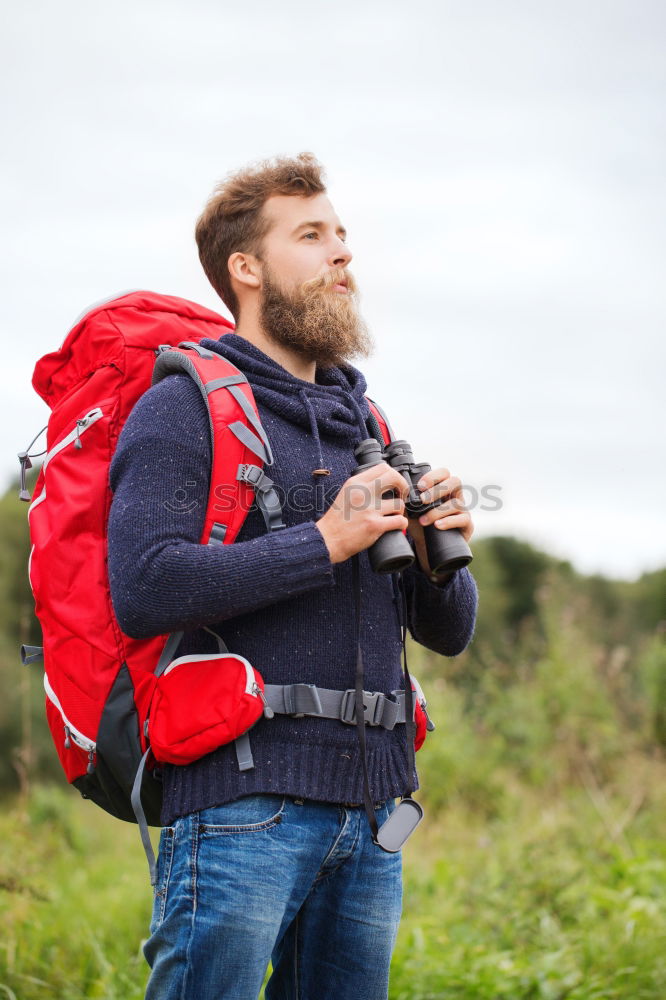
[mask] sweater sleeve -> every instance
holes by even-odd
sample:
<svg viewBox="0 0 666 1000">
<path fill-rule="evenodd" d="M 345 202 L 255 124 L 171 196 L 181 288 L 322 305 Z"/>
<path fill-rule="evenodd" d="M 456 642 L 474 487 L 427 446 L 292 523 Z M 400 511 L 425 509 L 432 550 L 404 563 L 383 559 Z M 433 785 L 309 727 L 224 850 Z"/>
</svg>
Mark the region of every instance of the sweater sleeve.
<svg viewBox="0 0 666 1000">
<path fill-rule="evenodd" d="M 478 601 L 476 582 L 467 567 L 455 571 L 443 585 L 433 583 L 416 562 L 403 573 L 407 610 L 407 620 L 410 633 L 415 640 L 433 651 L 446 656 L 455 656 L 464 650 L 471 641 L 474 631 Z"/>
<path fill-rule="evenodd" d="M 112 601 L 121 628 L 131 637 L 140 638 L 219 622 L 334 583 L 328 548 L 312 520 L 233 545 L 200 545 L 208 497 L 211 458 L 208 416 L 198 388 L 188 376 L 174 374 L 151 388 L 136 404 L 122 431 L 109 474 L 113 496 L 108 527 L 108 564 Z"/>
</svg>

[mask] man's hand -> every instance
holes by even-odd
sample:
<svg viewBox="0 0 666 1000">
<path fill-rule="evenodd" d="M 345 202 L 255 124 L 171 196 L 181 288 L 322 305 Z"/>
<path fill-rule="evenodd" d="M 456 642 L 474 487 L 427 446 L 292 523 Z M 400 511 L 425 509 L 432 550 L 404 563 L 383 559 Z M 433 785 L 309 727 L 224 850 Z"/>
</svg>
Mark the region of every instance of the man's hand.
<svg viewBox="0 0 666 1000">
<path fill-rule="evenodd" d="M 425 473 L 417 485 L 424 503 L 441 500 L 438 505 L 417 519 L 410 517 L 408 531 L 413 540 L 421 568 L 430 576 L 431 570 L 428 563 L 423 528 L 428 525 L 434 524 L 437 530 L 459 529 L 465 541 L 469 542 L 474 530 L 471 514 L 465 509 L 461 481 L 458 477 L 452 476 L 447 468 L 438 468 Z"/>
<path fill-rule="evenodd" d="M 403 531 L 409 526 L 404 511 L 404 501 L 408 494 L 406 480 L 386 463 L 382 462 L 351 477 L 344 483 L 330 508 L 316 524 L 326 543 L 332 564 L 342 562 L 359 552 L 369 547 L 385 532 L 393 530 Z M 398 496 L 382 499 L 382 494 L 394 489 Z"/>
</svg>

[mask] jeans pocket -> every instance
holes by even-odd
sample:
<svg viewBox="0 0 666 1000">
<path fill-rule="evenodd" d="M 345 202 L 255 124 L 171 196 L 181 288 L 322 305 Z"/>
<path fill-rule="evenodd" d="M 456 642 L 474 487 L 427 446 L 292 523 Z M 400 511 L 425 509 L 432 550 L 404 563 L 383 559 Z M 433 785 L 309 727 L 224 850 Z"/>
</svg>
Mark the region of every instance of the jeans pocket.
<svg viewBox="0 0 666 1000">
<path fill-rule="evenodd" d="M 153 934 L 164 919 L 165 911 L 174 853 L 175 827 L 166 827 L 161 830 L 157 866 L 157 871 L 154 895 L 153 911 L 150 929 Z"/>
<path fill-rule="evenodd" d="M 286 797 L 280 795 L 264 794 L 253 794 L 226 804 L 199 811 L 199 833 L 203 835 L 228 835 L 257 833 L 269 830 L 281 823 L 284 816 Z"/>
</svg>

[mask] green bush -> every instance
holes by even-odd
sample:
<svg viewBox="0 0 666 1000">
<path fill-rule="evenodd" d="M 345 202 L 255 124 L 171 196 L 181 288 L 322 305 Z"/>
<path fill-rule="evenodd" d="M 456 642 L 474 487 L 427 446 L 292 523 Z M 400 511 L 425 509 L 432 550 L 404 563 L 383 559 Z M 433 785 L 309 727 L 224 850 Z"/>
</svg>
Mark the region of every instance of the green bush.
<svg viewBox="0 0 666 1000">
<path fill-rule="evenodd" d="M 654 742 L 662 749 L 666 749 L 666 643 L 662 634 L 658 634 L 648 641 L 638 661 L 638 674 L 640 678 L 642 688 L 646 696 L 646 713 L 647 728 L 646 737 L 649 742 Z"/>
</svg>

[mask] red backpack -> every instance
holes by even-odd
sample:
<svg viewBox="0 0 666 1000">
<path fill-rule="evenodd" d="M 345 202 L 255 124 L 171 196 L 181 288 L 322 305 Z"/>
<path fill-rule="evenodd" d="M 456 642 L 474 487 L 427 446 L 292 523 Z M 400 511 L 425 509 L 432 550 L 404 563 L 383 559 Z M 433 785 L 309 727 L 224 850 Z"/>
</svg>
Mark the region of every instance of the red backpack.
<svg viewBox="0 0 666 1000">
<path fill-rule="evenodd" d="M 134 404 L 155 379 L 176 371 L 186 372 L 197 381 L 209 408 L 213 446 L 212 484 L 201 541 L 205 544 L 233 544 L 255 498 L 270 531 L 283 527 L 279 502 L 263 466 L 273 460 L 249 384 L 242 373 L 223 357 L 198 346 L 203 338 L 217 339 L 234 328 L 218 314 L 184 299 L 135 291 L 92 308 L 75 324 L 60 350 L 41 358 L 35 369 L 32 385 L 52 410 L 47 430 L 47 451 L 28 512 L 32 549 L 28 573 L 43 634 L 43 649 L 24 646 L 24 662 L 43 658 L 47 718 L 65 776 L 84 795 L 120 819 L 137 821 L 130 799 L 137 772 L 141 802 L 149 824 L 158 824 L 162 785 L 140 767 L 150 744 L 158 760 L 184 764 L 233 739 L 252 725 L 265 707 L 262 677 L 242 658 L 222 650 L 215 657 L 172 657 L 181 637 L 177 634 L 136 641 L 123 633 L 114 615 L 108 580 L 106 530 L 111 498 L 107 472 L 122 428 Z M 203 696 L 199 678 L 208 671 L 211 684 L 231 684 L 239 707 L 234 727 L 209 715 L 214 698 Z M 385 442 L 390 440 L 388 424 L 372 402 L 371 409 Z M 178 729 L 183 696 L 187 698 L 189 737 Z M 188 670 L 194 659 L 198 662 L 197 698 L 188 683 Z M 31 461 L 27 451 L 20 454 L 23 474 Z M 220 656 L 228 659 L 224 671 L 214 669 Z M 23 475 L 21 497 L 30 501 Z"/>
</svg>

